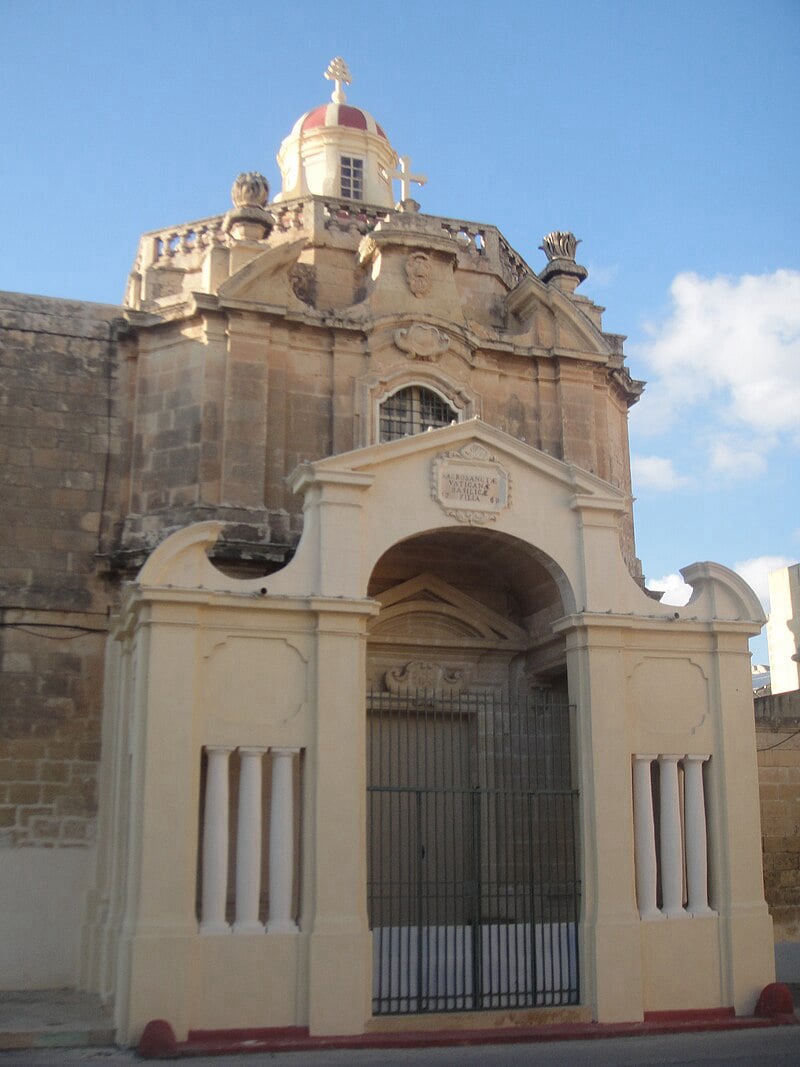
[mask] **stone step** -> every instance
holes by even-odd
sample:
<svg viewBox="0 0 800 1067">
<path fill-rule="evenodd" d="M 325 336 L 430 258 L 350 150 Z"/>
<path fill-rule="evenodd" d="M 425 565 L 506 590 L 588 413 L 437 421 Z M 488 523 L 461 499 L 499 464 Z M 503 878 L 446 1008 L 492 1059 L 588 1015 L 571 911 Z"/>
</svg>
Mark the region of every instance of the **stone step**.
<svg viewBox="0 0 800 1067">
<path fill-rule="evenodd" d="M 5 1051 L 17 1049 L 37 1048 L 100 1047 L 114 1045 L 114 1025 L 110 1014 L 97 996 L 68 989 L 35 991 L 0 991 L 0 1050 Z"/>
</svg>

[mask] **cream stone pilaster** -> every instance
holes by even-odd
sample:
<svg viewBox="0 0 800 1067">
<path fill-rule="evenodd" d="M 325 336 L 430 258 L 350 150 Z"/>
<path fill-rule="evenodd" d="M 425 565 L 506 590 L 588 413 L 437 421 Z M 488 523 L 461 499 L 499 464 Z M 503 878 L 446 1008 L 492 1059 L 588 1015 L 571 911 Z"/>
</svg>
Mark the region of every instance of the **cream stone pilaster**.
<svg viewBox="0 0 800 1067">
<path fill-rule="evenodd" d="M 316 469 L 309 463 L 295 469 L 290 484 L 294 492 L 305 492 L 304 509 L 305 524 L 303 537 L 297 558 L 312 571 L 312 587 L 315 595 L 352 597 L 360 595 L 365 578 L 362 572 L 364 565 L 362 549 L 363 528 L 362 495 L 374 483 L 374 474 L 349 471 L 327 471 Z M 329 545 L 336 545 L 336 552 L 330 552 Z"/>
<path fill-rule="evenodd" d="M 678 776 L 678 762 L 681 756 L 668 754 L 659 756 L 660 810 L 660 851 L 663 913 L 668 919 L 686 915 L 683 905 L 683 857 Z"/>
<path fill-rule="evenodd" d="M 294 867 L 293 759 L 299 752 L 299 748 L 271 748 L 272 776 L 269 845 L 269 916 L 266 929 L 268 933 L 295 933 L 298 928 L 291 914 Z"/>
<path fill-rule="evenodd" d="M 567 359 L 562 356 L 559 362 L 558 375 L 558 386 L 562 416 L 562 427 L 563 457 L 566 462 L 574 463 L 584 470 L 595 471 L 597 466 L 596 450 L 597 446 L 594 424 L 595 415 L 593 373 L 592 365 L 575 359 Z"/>
<path fill-rule="evenodd" d="M 176 672 L 176 664 L 194 664 L 196 649 L 196 611 L 193 606 L 160 602 L 158 590 L 141 592 L 130 608 L 137 620 L 137 658 L 131 736 L 130 819 L 129 868 L 117 982 L 117 1041 L 123 1044 L 135 1044 L 145 1024 L 153 1018 L 169 1018 L 179 1041 L 188 1033 L 193 988 L 192 977 L 197 928 L 195 910 L 200 752 L 192 737 L 194 685 L 183 672 Z"/>
<path fill-rule="evenodd" d="M 725 935 L 722 972 L 725 998 L 741 1014 L 751 1014 L 761 989 L 774 979 L 774 952 L 771 921 L 764 898 L 755 732 L 747 631 L 753 627 L 713 621 L 708 627 L 713 654 L 709 657 L 716 742 L 709 769 L 709 827 L 712 906 L 718 912 Z"/>
<path fill-rule="evenodd" d="M 113 832 L 117 807 L 114 801 L 119 782 L 118 751 L 121 736 L 124 732 L 122 717 L 122 694 L 123 656 L 121 642 L 114 639 L 113 628 L 106 645 L 104 679 L 104 695 L 102 725 L 102 736 L 106 757 L 101 763 L 99 771 L 98 794 L 98 847 L 93 886 L 87 894 L 87 914 L 82 930 L 78 982 L 78 988 L 86 990 L 102 989 L 100 977 L 103 941 L 106 937 L 111 907 L 115 853 L 114 846 L 115 836 Z"/>
<path fill-rule="evenodd" d="M 236 910 L 233 932 L 239 934 L 263 933 L 264 928 L 259 919 L 259 909 L 262 847 L 262 765 L 265 748 L 257 747 L 239 747 L 240 764 L 236 866 Z"/>
<path fill-rule="evenodd" d="M 635 896 L 634 863 L 634 831 L 631 804 L 630 756 L 627 747 L 621 636 L 617 628 L 593 624 L 592 616 L 576 615 L 563 620 L 557 627 L 565 633 L 570 697 L 576 706 L 576 742 L 581 804 L 581 848 L 584 877 L 584 908 L 582 928 L 583 980 L 582 1000 L 590 1007 L 597 1022 L 641 1020 L 643 1013 L 640 933 L 641 924 Z"/>
<path fill-rule="evenodd" d="M 318 625 L 316 636 L 316 708 L 315 743 L 307 774 L 311 795 L 311 817 L 307 840 L 311 865 L 309 923 L 308 1020 L 311 1034 L 361 1033 L 371 1013 L 372 955 L 366 904 L 366 713 L 365 709 L 366 625 L 368 616 L 376 613 L 377 605 L 369 601 L 336 603 L 317 601 Z"/>
<path fill-rule="evenodd" d="M 222 502 L 258 508 L 263 508 L 267 441 L 268 360 L 269 324 L 263 316 L 231 310 L 228 321 L 228 349 L 225 369 L 222 450 L 221 490 Z"/>
<path fill-rule="evenodd" d="M 113 762 L 112 819 L 110 829 L 113 841 L 109 885 L 109 906 L 100 947 L 97 989 L 104 1000 L 110 1000 L 115 994 L 118 975 L 117 957 L 124 914 L 129 865 L 130 799 L 130 761 L 129 756 L 136 674 L 136 660 L 133 638 L 129 628 L 123 629 L 118 621 L 114 628 L 120 627 L 117 633 L 120 659 L 118 680 L 117 703 L 112 703 L 112 716 L 116 718 L 114 749 L 109 753 Z"/>
<path fill-rule="evenodd" d="M 664 917 L 657 907 L 657 867 L 651 769 L 655 755 L 635 755 L 633 764 L 634 780 L 634 811 L 635 859 L 637 899 L 641 918 L 645 920 L 659 919 Z"/>
<path fill-rule="evenodd" d="M 609 605 L 618 603 L 621 589 L 634 583 L 620 554 L 619 533 L 619 523 L 626 510 L 625 502 L 617 497 L 575 493 L 571 501 L 571 507 L 579 514 L 580 536 L 581 588 L 576 589 L 576 599 L 585 611 L 607 613 Z"/>
<path fill-rule="evenodd" d="M 202 422 L 200 446 L 200 501 L 209 504 L 223 504 L 222 493 L 223 416 L 225 405 L 225 387 L 227 354 L 227 341 L 224 314 L 206 312 L 203 318 L 203 351 Z M 211 247 L 208 254 L 221 253 L 227 256 L 228 250 Z"/>
</svg>

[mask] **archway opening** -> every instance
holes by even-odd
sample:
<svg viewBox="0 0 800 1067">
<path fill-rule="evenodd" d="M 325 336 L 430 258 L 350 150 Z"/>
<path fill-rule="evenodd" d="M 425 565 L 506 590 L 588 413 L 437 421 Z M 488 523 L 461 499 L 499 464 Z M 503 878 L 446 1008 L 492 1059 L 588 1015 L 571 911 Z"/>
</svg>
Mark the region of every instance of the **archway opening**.
<svg viewBox="0 0 800 1067">
<path fill-rule="evenodd" d="M 569 589 L 557 565 L 533 547 L 495 531 L 461 527 L 423 533 L 393 546 L 375 565 L 368 591 L 382 606 L 369 631 L 367 656 L 368 690 L 369 911 L 373 938 L 373 1012 L 387 1014 L 519 1008 L 577 1003 L 579 992 L 577 942 L 579 879 L 576 845 L 577 795 L 572 767 L 572 716 L 567 687 L 565 646 L 551 624 L 566 612 Z"/>
</svg>

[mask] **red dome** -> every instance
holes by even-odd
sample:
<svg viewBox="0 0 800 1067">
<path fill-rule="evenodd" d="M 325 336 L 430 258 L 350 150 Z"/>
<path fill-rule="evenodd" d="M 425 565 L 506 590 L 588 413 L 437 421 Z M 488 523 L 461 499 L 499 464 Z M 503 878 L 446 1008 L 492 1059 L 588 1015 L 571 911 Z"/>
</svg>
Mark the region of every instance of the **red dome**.
<svg viewBox="0 0 800 1067">
<path fill-rule="evenodd" d="M 377 135 L 388 141 L 387 136 L 382 128 L 368 112 L 347 104 L 328 103 L 319 106 L 306 113 L 298 123 L 300 130 L 304 131 L 319 127 L 345 127 L 367 131 Z"/>
</svg>

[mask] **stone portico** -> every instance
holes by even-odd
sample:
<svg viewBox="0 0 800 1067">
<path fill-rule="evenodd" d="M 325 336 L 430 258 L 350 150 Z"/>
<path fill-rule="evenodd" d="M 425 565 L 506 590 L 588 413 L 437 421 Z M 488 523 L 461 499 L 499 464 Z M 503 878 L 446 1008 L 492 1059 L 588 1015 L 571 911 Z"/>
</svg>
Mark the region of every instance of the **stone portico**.
<svg viewBox="0 0 800 1067">
<path fill-rule="evenodd" d="M 7 321 L 31 437 L 51 442 L 10 463 L 20 488 L 17 516 L 43 530 L 54 507 L 65 530 L 15 568 L 10 674 L 15 711 L 14 762 L 27 777 L 2 810 L 10 844 L 45 843 L 29 907 L 30 851 L 12 847 L 3 875 L 20 905 L 15 930 L 88 894 L 79 952 L 69 931 L 47 927 L 30 976 L 17 939 L 5 940 L 10 983 L 52 984 L 51 956 L 73 959 L 80 983 L 113 1007 L 118 1042 L 135 1043 L 150 1018 L 167 1018 L 180 1039 L 193 1029 L 306 1026 L 317 1036 L 413 1025 L 429 1014 L 635 1022 L 646 1012 L 727 1008 L 746 1014 L 774 974 L 771 926 L 762 887 L 754 729 L 747 640 L 764 622 L 753 592 L 725 567 L 701 562 L 683 570 L 695 593 L 686 608 L 665 607 L 646 592 L 634 540 L 627 413 L 644 389 L 627 371 L 622 337 L 603 331 L 602 308 L 576 291 L 586 278 L 572 233 L 552 230 L 541 242 L 547 264 L 537 273 L 492 224 L 426 215 L 410 194 L 426 181 L 369 112 L 346 101 L 350 73 L 340 57 L 328 69 L 333 98 L 299 117 L 278 152 L 283 187 L 273 199 L 261 173 L 239 175 L 229 211 L 143 235 L 120 309 L 9 298 Z M 59 405 L 63 357 L 80 349 L 69 390 L 86 401 L 70 422 Z M 97 845 L 67 863 L 65 845 L 90 839 L 90 792 L 99 765 Z M 60 673 L 47 635 L 57 631 L 73 644 Z M 88 429 L 91 445 L 74 470 L 65 457 Z M 42 336 L 60 338 L 45 360 Z"/>
</svg>

